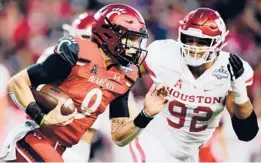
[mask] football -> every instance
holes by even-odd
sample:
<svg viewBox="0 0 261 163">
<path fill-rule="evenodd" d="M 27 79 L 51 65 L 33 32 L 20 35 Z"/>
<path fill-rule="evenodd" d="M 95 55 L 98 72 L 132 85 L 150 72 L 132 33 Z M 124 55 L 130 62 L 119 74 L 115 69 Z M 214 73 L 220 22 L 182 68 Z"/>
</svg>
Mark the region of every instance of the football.
<svg viewBox="0 0 261 163">
<path fill-rule="evenodd" d="M 49 85 L 41 85 L 39 86 L 35 89 L 32 88 L 31 90 L 35 99 L 37 103 L 40 107 L 43 113 L 47 114 L 48 113 L 55 108 L 58 103 L 58 100 L 63 100 L 65 101 L 61 108 L 61 114 L 64 115 L 68 115 L 74 112 L 76 108 L 71 98 L 60 89 L 58 87 L 51 85 L 47 84 Z"/>
</svg>

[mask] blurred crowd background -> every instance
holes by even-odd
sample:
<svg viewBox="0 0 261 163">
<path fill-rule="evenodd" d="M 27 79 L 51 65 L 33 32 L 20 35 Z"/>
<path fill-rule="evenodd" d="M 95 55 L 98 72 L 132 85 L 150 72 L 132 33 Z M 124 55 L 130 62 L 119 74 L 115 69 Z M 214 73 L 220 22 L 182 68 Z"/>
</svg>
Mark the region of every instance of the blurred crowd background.
<svg viewBox="0 0 261 163">
<path fill-rule="evenodd" d="M 10 129 L 16 124 L 23 121 L 25 114 L 14 105 L 9 98 L 6 90 L 7 82 L 10 77 L 24 68 L 34 63 L 44 50 L 48 47 L 56 43 L 59 38 L 63 35 L 62 25 L 66 23 L 70 23 L 77 15 L 83 12 L 95 11 L 107 4 L 117 2 L 128 4 L 140 11 L 146 20 L 150 36 L 149 41 L 169 38 L 176 39 L 178 34 L 178 22 L 190 11 L 200 7 L 208 7 L 217 10 L 225 22 L 230 32 L 227 38 L 229 43 L 225 48 L 226 51 L 233 52 L 239 55 L 251 64 L 255 72 L 254 78 L 254 82 L 250 90 L 249 95 L 253 103 L 260 122 L 261 120 L 261 0 L 156 0 L 0 0 L 0 145 Z M 261 161 L 261 136 L 260 132 L 254 140 L 248 143 L 238 141 L 230 123 L 229 116 L 226 114 L 222 120 L 222 122 L 212 138 L 201 149 L 200 156 L 201 161 Z M 112 145 L 103 139 L 104 133 L 98 132 L 93 143 L 91 157 L 92 161 L 114 161 L 115 154 Z M 133 92 L 135 99 L 138 103 L 142 103 L 142 98 L 152 83 L 149 77 L 145 77 L 144 80 L 140 80 L 135 87 Z"/>
</svg>

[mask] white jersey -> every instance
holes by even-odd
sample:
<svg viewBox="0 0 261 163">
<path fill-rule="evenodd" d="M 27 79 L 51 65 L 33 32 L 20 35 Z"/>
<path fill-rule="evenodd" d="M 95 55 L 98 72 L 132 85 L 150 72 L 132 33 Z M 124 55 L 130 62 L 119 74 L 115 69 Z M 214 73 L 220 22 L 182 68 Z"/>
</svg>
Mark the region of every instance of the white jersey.
<svg viewBox="0 0 261 163">
<path fill-rule="evenodd" d="M 45 59 L 46 61 L 46 58 L 52 54 L 54 54 L 54 52 L 55 46 L 50 46 L 52 47 L 49 47 L 46 49 L 45 50 L 38 59 L 37 62 L 38 63 L 42 63 Z"/>
<path fill-rule="evenodd" d="M 145 130 L 155 136 L 161 141 L 172 157 L 183 159 L 190 158 L 196 161 L 198 154 L 198 149 L 206 140 L 210 138 L 215 129 L 218 125 L 223 112 L 225 99 L 228 93 L 231 89 L 230 80 L 230 75 L 227 68 L 229 53 L 222 51 L 220 53 L 213 65 L 202 74 L 199 78 L 195 79 L 188 67 L 182 60 L 180 49 L 180 47 L 176 41 L 172 40 L 160 40 L 152 43 L 148 48 L 148 54 L 145 60 L 145 64 L 151 75 L 155 83 L 162 83 L 167 85 L 170 100 L 166 108 L 158 115 L 154 119 L 147 127 Z M 252 85 L 253 71 L 247 62 L 243 61 L 245 70 L 243 76 L 246 82 L 246 85 Z"/>
<path fill-rule="evenodd" d="M 8 82 L 10 78 L 10 74 L 8 70 L 5 66 L 0 63 L 0 72 L 1 76 L 0 85 L 0 100 L 1 98 L 1 97 L 5 97 L 7 94 L 7 92 Z"/>
</svg>

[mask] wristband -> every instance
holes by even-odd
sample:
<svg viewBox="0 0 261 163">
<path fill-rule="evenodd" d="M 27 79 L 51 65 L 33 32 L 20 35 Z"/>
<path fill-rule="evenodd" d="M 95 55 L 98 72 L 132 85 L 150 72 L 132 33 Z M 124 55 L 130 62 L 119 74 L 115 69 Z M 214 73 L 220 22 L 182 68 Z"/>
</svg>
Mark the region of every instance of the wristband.
<svg viewBox="0 0 261 163">
<path fill-rule="evenodd" d="M 41 126 L 44 122 L 46 115 L 45 113 L 39 125 Z"/>
<path fill-rule="evenodd" d="M 41 110 L 39 106 L 36 102 L 32 102 L 27 106 L 26 110 L 26 114 L 30 116 L 38 125 L 41 125 L 43 123 L 43 119 L 45 115 Z"/>
<path fill-rule="evenodd" d="M 244 80 L 236 80 L 231 82 L 232 89 L 234 96 L 236 105 L 237 104 L 239 104 L 239 105 L 244 103 L 248 101 L 249 99 L 247 93 L 246 85 L 245 84 Z"/>
<path fill-rule="evenodd" d="M 145 128 L 153 118 L 153 117 L 148 114 L 143 110 L 137 115 L 137 116 L 134 120 L 134 125 L 140 128 Z"/>
</svg>

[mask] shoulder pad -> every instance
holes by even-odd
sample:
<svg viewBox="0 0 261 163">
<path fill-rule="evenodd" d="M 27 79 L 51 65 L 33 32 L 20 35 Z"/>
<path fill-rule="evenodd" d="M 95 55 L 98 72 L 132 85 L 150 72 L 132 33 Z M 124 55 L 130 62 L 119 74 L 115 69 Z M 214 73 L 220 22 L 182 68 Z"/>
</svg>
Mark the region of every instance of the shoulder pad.
<svg viewBox="0 0 261 163">
<path fill-rule="evenodd" d="M 54 52 L 55 53 L 61 56 L 63 60 L 67 61 L 69 64 L 74 65 L 76 64 L 78 57 L 79 50 L 79 46 L 74 37 L 69 35 L 68 35 L 66 36 L 65 36 L 60 39 L 59 39 L 58 43 L 55 47 Z"/>
<path fill-rule="evenodd" d="M 166 48 L 162 46 L 165 44 L 165 40 L 158 40 L 154 41 L 147 47 L 148 53 L 143 63 L 143 65 L 146 70 L 151 76 L 152 77 L 156 77 L 158 73 L 155 71 L 159 70 L 159 64 L 161 64 L 163 58 L 162 54 L 165 55 L 162 52 L 162 48 Z"/>
</svg>

